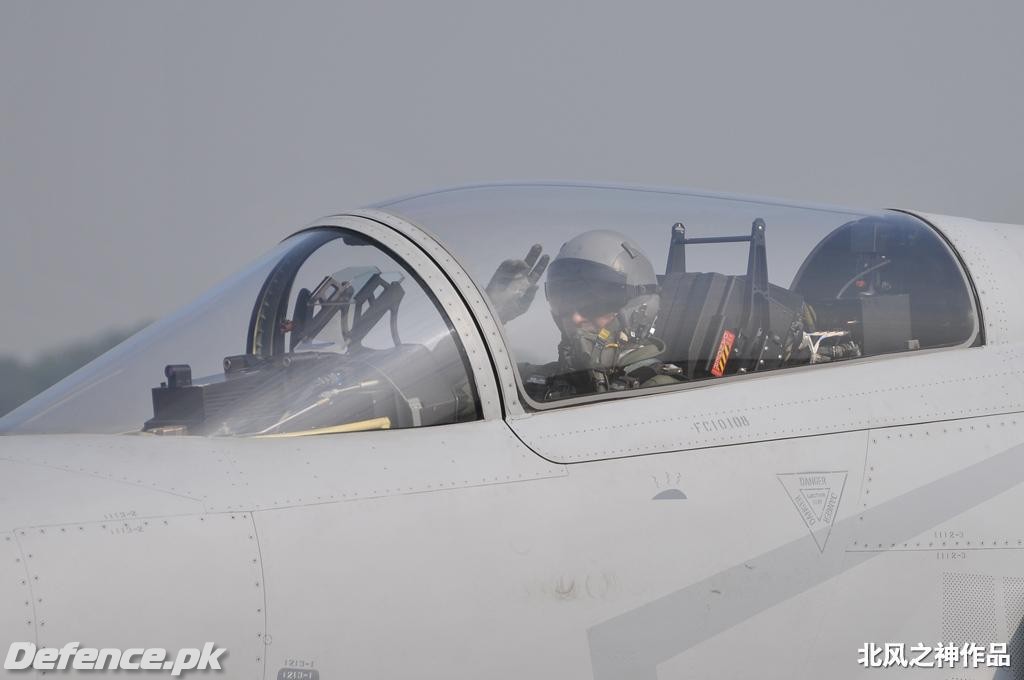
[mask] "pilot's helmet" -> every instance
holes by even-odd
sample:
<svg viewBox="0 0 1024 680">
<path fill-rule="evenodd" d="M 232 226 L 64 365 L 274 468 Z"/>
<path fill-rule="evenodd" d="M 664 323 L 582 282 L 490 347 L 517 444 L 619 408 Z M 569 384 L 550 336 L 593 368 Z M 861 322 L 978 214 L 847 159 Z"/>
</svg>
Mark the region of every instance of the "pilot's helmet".
<svg viewBox="0 0 1024 680">
<path fill-rule="evenodd" d="M 563 340 L 572 342 L 582 336 L 596 342 L 623 347 L 641 342 L 651 333 L 659 308 L 659 289 L 654 268 L 647 256 L 629 237 L 608 229 L 583 232 L 563 245 L 549 267 L 545 289 L 554 319 L 562 332 Z"/>
</svg>

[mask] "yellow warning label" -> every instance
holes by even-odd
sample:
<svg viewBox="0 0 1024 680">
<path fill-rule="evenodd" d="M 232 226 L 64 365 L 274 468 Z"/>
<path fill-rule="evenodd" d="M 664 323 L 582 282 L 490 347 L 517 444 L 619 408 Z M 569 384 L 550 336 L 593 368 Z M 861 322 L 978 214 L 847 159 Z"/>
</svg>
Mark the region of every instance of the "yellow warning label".
<svg viewBox="0 0 1024 680">
<path fill-rule="evenodd" d="M 715 377 L 723 377 L 725 370 L 731 350 L 735 341 L 735 335 L 732 331 L 724 330 L 722 337 L 714 363 L 711 370 L 711 374 Z"/>
</svg>

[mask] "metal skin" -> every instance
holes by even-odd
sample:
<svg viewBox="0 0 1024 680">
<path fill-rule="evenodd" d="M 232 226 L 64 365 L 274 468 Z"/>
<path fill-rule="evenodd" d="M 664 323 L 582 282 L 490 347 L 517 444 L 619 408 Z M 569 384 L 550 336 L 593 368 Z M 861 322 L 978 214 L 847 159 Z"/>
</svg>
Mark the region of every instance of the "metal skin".
<svg viewBox="0 0 1024 680">
<path fill-rule="evenodd" d="M 423 230 L 376 209 L 321 221 L 372 234 L 410 263 L 444 305 L 465 344 L 485 406 L 483 421 L 426 428 L 272 440 L 53 435 L 0 437 L 0 642 L 31 641 L 40 646 L 197 647 L 210 640 L 228 649 L 223 677 L 263 680 L 288 677 L 282 669 L 317 671 L 307 678 L 856 678 L 879 672 L 857 666 L 857 649 L 866 642 L 1020 642 L 1024 568 L 1024 304 L 1017 290 L 1024 243 L 1023 228 L 922 214 L 955 246 L 977 288 L 985 343 L 727 379 L 540 412 L 526 412 L 519 400 L 515 373 L 490 306 L 455 260 Z M 993 669 L 956 670 L 956 677 L 993 678 Z M 3 677 L 37 677 L 32 670 Z"/>
</svg>

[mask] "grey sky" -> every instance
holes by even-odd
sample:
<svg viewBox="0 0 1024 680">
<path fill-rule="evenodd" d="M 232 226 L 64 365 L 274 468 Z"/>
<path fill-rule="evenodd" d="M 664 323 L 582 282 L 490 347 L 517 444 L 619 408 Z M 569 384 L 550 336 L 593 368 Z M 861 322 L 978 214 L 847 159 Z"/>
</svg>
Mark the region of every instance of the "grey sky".
<svg viewBox="0 0 1024 680">
<path fill-rule="evenodd" d="M 640 3 L 544 1 L 433 3 L 65 2 L 0 0 L 0 288 L 0 352 L 27 357 L 63 341 L 166 314 L 315 217 L 396 195 L 452 184 L 505 179 L 574 179 L 693 187 L 871 207 L 901 206 L 1015 222 L 1024 222 L 1024 54 L 1022 2 L 851 2 Z"/>
</svg>

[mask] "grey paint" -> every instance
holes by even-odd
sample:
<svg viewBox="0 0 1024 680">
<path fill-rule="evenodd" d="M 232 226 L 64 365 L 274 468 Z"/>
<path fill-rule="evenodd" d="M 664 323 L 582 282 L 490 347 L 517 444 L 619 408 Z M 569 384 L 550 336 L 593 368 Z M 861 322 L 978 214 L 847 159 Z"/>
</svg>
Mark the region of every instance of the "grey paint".
<svg viewBox="0 0 1024 680">
<path fill-rule="evenodd" d="M 903 542 L 1024 482 L 1024 446 L 1016 446 L 981 462 L 913 490 L 876 507 L 836 522 L 831 542 L 819 556 L 816 543 L 808 536 L 791 542 L 591 628 L 589 634 L 595 680 L 657 678 L 657 665 L 746 619 L 885 552 L 846 551 L 858 536 L 870 535 L 886 546 Z"/>
<path fill-rule="evenodd" d="M 273 673 L 285 659 L 315 656 L 325 668 L 369 676 L 384 666 L 396 676 L 479 678 L 490 668 L 511 677 L 653 677 L 662 665 L 704 641 L 728 641 L 728 632 L 763 614 L 780 649 L 814 625 L 813 619 L 795 620 L 786 606 L 821 585 L 836 606 L 827 667 L 839 678 L 849 636 L 873 633 L 879 620 L 912 621 L 925 636 L 937 628 L 926 612 L 862 611 L 841 599 L 862 566 L 882 565 L 885 578 L 915 572 L 916 549 L 901 551 L 897 544 L 970 512 L 974 527 L 1007 533 L 1019 515 L 1024 467 L 1021 427 L 1021 302 L 1005 289 L 1016 235 L 1011 228 L 950 221 L 957 238 L 977 245 L 965 258 L 980 269 L 978 295 L 999 340 L 990 346 L 901 355 L 837 367 L 779 372 L 709 387 L 619 399 L 620 423 L 607 419 L 609 402 L 439 427 L 288 440 L 249 440 L 129 436 L 0 437 L 0 531 L 6 545 L 0 548 L 0 629 L 9 640 L 32 635 L 42 643 L 89 632 L 116 646 L 147 623 L 148 644 L 171 647 L 195 644 L 192 634 L 222 636 L 238 653 L 238 669 Z M 926 371 L 934 375 L 873 402 L 823 399 L 815 415 L 827 425 L 810 432 L 793 417 L 808 407 L 805 376 L 858 376 L 867 384 Z M 792 402 L 791 413 L 763 410 L 764 417 L 739 417 L 723 431 L 703 427 L 710 415 L 678 408 L 680 397 L 704 399 L 740 385 L 748 393 L 740 411 L 775 390 Z M 795 508 L 786 475 L 822 470 L 828 490 L 842 485 L 836 521 L 826 542 Z M 984 549 L 972 569 L 991 574 L 1019 573 L 1021 549 Z M 651 412 L 684 413 L 695 438 L 686 452 L 666 437 L 673 425 L 650 427 Z M 620 460 L 592 460 L 603 446 L 622 449 L 627 440 L 612 441 L 616 427 L 644 440 Z M 552 464 L 529 449 L 511 429 L 530 434 L 572 465 Z M 491 318 L 467 281 L 456 285 L 480 327 Z M 759 658 L 736 656 L 738 674 L 767 676 Z M 651 503 L 653 493 L 686 488 L 686 502 Z M 881 606 L 906 594 L 887 582 L 871 600 Z M 942 590 L 919 584 L 925 606 L 941 610 Z M 206 568 L 190 551 L 198 540 L 221 568 Z M 158 598 L 140 613 L 136 595 L 152 590 Z M 438 262 L 439 255 L 410 231 L 402 232 Z M 175 598 L 167 583 L 188 584 L 188 598 Z M 907 426 L 927 410 L 938 425 Z M 990 373 L 978 373 L 967 357 L 987 359 Z M 798 668 L 805 678 L 821 675 L 821 663 Z M 576 429 L 583 412 L 591 433 Z M 485 336 L 489 353 L 502 342 Z M 940 372 L 956 389 L 944 392 Z M 451 278 L 454 262 L 440 265 Z"/>
</svg>

